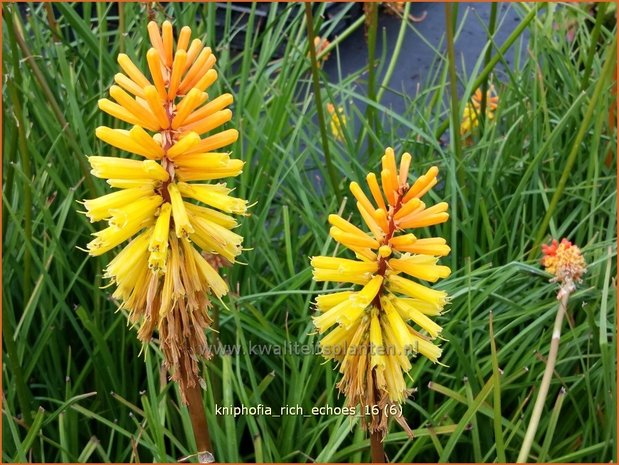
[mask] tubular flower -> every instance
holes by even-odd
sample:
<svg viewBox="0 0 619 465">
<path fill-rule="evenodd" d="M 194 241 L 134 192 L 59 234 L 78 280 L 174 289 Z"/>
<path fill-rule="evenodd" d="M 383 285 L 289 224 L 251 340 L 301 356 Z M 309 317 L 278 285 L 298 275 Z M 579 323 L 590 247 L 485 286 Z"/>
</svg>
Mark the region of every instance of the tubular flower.
<svg viewBox="0 0 619 465">
<path fill-rule="evenodd" d="M 482 94 L 481 89 L 477 89 L 464 109 L 460 130 L 461 135 L 471 134 L 472 129 L 478 127 L 479 123 L 478 115 L 481 113 L 482 99 Z M 499 98 L 495 91 L 494 86 L 491 85 L 489 90 L 487 91 L 486 104 L 486 118 L 489 120 L 493 120 L 495 116 L 495 112 L 498 106 Z"/>
<path fill-rule="evenodd" d="M 228 293 L 228 286 L 202 254 L 220 255 L 232 264 L 241 250 L 242 237 L 232 231 L 238 224 L 230 214 L 246 214 L 247 202 L 231 196 L 226 184 L 211 181 L 239 175 L 243 167 L 243 161 L 230 158 L 230 153 L 216 151 L 237 141 L 238 133 L 235 129 L 215 131 L 231 119 L 232 94 L 210 98 L 206 91 L 217 80 L 217 72 L 213 69 L 216 59 L 209 47 L 205 47 L 200 39 L 191 40 L 191 29 L 185 26 L 180 31 L 175 44 L 172 24 L 166 20 L 161 28 L 153 21 L 147 25 L 152 47 L 146 52 L 150 79 L 123 53 L 117 57 L 123 72 L 117 74 L 108 99 L 99 99 L 99 109 L 131 125 L 128 129 L 96 128 L 97 137 L 116 148 L 142 157 L 142 159 L 89 156 L 93 176 L 105 179 L 117 191 L 83 203 L 90 222 L 107 220 L 108 227 L 93 234 L 95 238 L 87 245 L 90 255 L 98 256 L 133 238 L 108 265 L 103 275 L 117 285 L 113 296 L 128 313 L 129 323 L 139 326 L 138 337 L 145 344 L 157 329 L 165 362 L 183 392 L 199 381 L 199 357 L 210 357 L 204 331 L 212 323 L 207 312 L 210 293 L 219 298 Z"/>
<path fill-rule="evenodd" d="M 582 281 L 582 275 L 586 273 L 586 263 L 582 255 L 580 248 L 564 238 L 559 244 L 556 239 L 553 239 L 550 245 L 542 244 L 543 257 L 541 261 L 547 272 L 553 275 L 552 281 L 560 284 L 561 290 L 558 295 L 559 300 L 565 293 L 569 294 L 575 290 L 575 283 Z"/>
<path fill-rule="evenodd" d="M 329 215 L 331 237 L 356 254 L 356 259 L 317 256 L 311 259 L 315 281 L 329 281 L 352 284 L 356 289 L 321 295 L 315 300 L 320 316 L 314 317 L 314 323 L 322 338 L 320 342 L 323 357 L 337 361 L 343 377 L 337 386 L 346 396 L 348 406 L 360 405 L 362 414 L 377 405 L 381 413 L 372 416 L 369 431 L 386 433 L 388 417 L 382 412 L 399 411 L 399 406 L 410 394 L 404 376 L 412 367 L 408 355 L 419 353 L 434 362 L 438 361 L 442 350 L 432 342 L 440 335 L 442 328 L 431 318 L 440 314 L 448 299 L 445 292 L 432 289 L 412 279 L 434 282 L 450 275 L 450 268 L 436 264 L 440 258 L 451 251 L 443 238 L 419 238 L 405 230 L 435 225 L 448 220 L 447 203 L 442 202 L 428 208 L 421 199 L 437 182 L 438 169 L 434 166 L 410 185 L 407 180 L 411 157 L 407 152 L 402 156 L 398 170 L 393 149 L 387 148 L 382 158 L 381 187 L 374 172 L 366 176 L 372 201 L 356 182 L 351 183 L 350 190 L 357 201 L 356 205 L 369 230 L 365 231 L 337 215 Z M 408 426 L 400 414 L 395 414 L 396 420 L 410 433 Z"/>
<path fill-rule="evenodd" d="M 329 52 L 321 56 L 320 54 L 324 51 L 330 46 L 331 42 L 325 37 L 316 36 L 314 39 L 314 45 L 319 66 L 323 66 L 321 65 L 328 60 L 330 56 Z"/>
<path fill-rule="evenodd" d="M 344 137 L 343 128 L 347 125 L 347 121 L 346 116 L 342 107 L 336 107 L 332 104 L 328 103 L 326 107 L 328 112 L 330 116 L 330 128 L 333 136 L 336 140 L 343 141 Z"/>
</svg>

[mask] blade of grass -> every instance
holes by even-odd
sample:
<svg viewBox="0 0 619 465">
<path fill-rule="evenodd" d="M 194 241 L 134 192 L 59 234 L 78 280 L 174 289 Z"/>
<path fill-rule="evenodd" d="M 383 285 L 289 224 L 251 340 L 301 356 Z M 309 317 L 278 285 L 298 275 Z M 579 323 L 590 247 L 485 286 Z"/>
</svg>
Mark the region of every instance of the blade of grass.
<svg viewBox="0 0 619 465">
<path fill-rule="evenodd" d="M 605 19 L 605 15 L 608 5 L 606 2 L 601 2 L 596 5 L 598 8 L 596 14 L 596 19 L 590 38 L 590 46 L 586 55 L 587 59 L 581 82 L 581 90 L 585 91 L 588 85 L 592 70 L 593 61 L 596 55 L 595 51 L 599 45 L 598 41 L 602 25 Z"/>
<path fill-rule="evenodd" d="M 566 392 L 565 388 L 562 387 L 560 390 L 556 400 L 555 405 L 551 413 L 546 431 L 546 433 L 540 454 L 538 458 L 538 462 L 542 463 L 547 461 L 547 455 L 550 448 L 560 413 L 564 398 L 565 398 Z"/>
<path fill-rule="evenodd" d="M 19 66 L 16 42 L 16 33 L 9 35 L 14 74 L 13 79 L 7 80 L 7 90 L 12 103 L 14 116 L 17 127 L 17 138 L 18 150 L 20 157 L 21 169 L 27 181 L 22 183 L 23 189 L 22 193 L 24 209 L 23 221 L 24 239 L 29 245 L 32 241 L 32 195 L 30 182 L 32 178 L 32 173 L 30 159 L 30 155 L 26 143 L 26 123 L 22 106 L 22 100 L 17 96 L 16 82 L 22 82 Z M 22 289 L 22 294 L 23 302 L 28 301 L 32 289 L 31 276 L 31 256 L 29 247 L 25 247 L 22 263 L 23 268 Z M 13 24 L 14 18 L 10 13 L 6 13 L 5 18 L 8 28 L 14 31 Z"/>
<path fill-rule="evenodd" d="M 493 374 L 494 378 L 493 399 L 494 416 L 493 420 L 494 426 L 494 436 L 497 454 L 497 460 L 502 463 L 506 462 L 505 446 L 504 442 L 503 431 L 501 425 L 502 414 L 501 403 L 501 373 L 499 369 L 499 364 L 493 325 L 493 312 L 490 312 L 489 319 L 489 334 L 491 349 Z"/>
<path fill-rule="evenodd" d="M 339 202 L 342 195 L 339 189 L 339 185 L 331 158 L 329 147 L 324 114 L 319 78 L 319 69 L 316 57 L 316 48 L 314 44 L 315 37 L 313 16 L 312 11 L 312 4 L 308 2 L 304 4 L 305 8 L 305 13 L 310 60 L 315 103 L 319 125 L 323 150 L 328 173 L 332 189 Z"/>
<path fill-rule="evenodd" d="M 439 460 L 441 462 L 447 462 L 458 440 L 467 427 L 471 419 L 480 408 L 492 389 L 495 381 L 492 375 L 475 398 L 473 403 L 469 404 L 469 407 L 458 423 L 455 431 L 451 434 L 447 443 L 444 448 Z"/>
<path fill-rule="evenodd" d="M 69 126 L 61 110 L 59 105 L 50 88 L 47 81 L 43 75 L 21 33 L 16 13 L 13 13 L 14 20 L 13 29 L 16 41 L 24 56 L 26 62 L 30 67 L 41 89 L 45 95 L 60 126 L 67 134 L 68 140 L 77 155 L 81 155 L 81 149 L 72 130 Z M 96 189 L 84 157 L 79 156 L 79 163 L 85 178 L 84 181 L 94 199 L 97 195 L 97 189 Z M 12 13 L 8 9 L 4 9 L 5 20 L 8 22 L 7 17 Z"/>
<path fill-rule="evenodd" d="M 589 124 L 594 114 L 598 109 L 598 101 L 614 67 L 616 60 L 616 54 L 617 40 L 615 36 L 610 47 L 606 49 L 604 64 L 585 113 L 569 153 L 560 179 L 544 216 L 537 230 L 529 256 L 529 260 L 537 256 L 539 247 L 546 233 L 548 226 L 566 187 L 568 179 L 572 173 L 572 168 L 581 149 L 581 145 L 586 133 L 589 128 Z"/>
</svg>

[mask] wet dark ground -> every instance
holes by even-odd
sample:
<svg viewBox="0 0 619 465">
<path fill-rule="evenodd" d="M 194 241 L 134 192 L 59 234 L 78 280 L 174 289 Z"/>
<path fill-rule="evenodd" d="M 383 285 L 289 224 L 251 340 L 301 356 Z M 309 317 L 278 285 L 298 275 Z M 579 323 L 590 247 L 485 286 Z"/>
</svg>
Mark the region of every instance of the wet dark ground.
<svg viewBox="0 0 619 465">
<path fill-rule="evenodd" d="M 411 5 L 411 14 L 416 17 L 426 16 L 422 21 L 413 23 L 406 31 L 402 48 L 396 67 L 388 86 L 392 91 L 386 91 L 382 99 L 381 103 L 397 112 L 404 112 L 405 101 L 401 94 L 414 95 L 418 85 L 423 85 L 429 75 L 434 73 L 431 68 L 436 57 L 435 47 L 444 54 L 446 49 L 444 36 L 445 28 L 445 3 L 422 2 Z M 487 30 L 491 7 L 491 3 L 463 2 L 458 5 L 458 25 L 462 25 L 462 31 L 455 41 L 456 60 L 459 76 L 463 77 L 463 72 L 471 73 L 487 41 Z M 362 26 L 339 46 L 339 68 L 338 64 L 338 53 L 334 52 L 324 66 L 325 71 L 333 83 L 367 67 L 368 54 Z M 383 58 L 382 71 L 386 71 L 390 58 L 389 53 L 394 50 L 401 23 L 400 18 L 381 11 L 379 18 L 378 43 L 376 49 L 378 59 L 384 47 L 388 54 Z M 498 3 L 495 39 L 497 47 L 501 46 L 508 36 L 518 25 L 523 15 L 519 4 Z M 367 75 L 363 74 L 355 83 L 358 92 L 364 93 Z M 514 59 L 514 53 L 518 40 L 505 56 L 507 66 L 512 66 Z M 496 78 L 500 80 L 505 74 L 503 66 L 500 62 L 495 71 Z M 425 43 L 421 35 L 432 47 Z M 382 74 L 377 81 L 382 82 Z"/>
</svg>

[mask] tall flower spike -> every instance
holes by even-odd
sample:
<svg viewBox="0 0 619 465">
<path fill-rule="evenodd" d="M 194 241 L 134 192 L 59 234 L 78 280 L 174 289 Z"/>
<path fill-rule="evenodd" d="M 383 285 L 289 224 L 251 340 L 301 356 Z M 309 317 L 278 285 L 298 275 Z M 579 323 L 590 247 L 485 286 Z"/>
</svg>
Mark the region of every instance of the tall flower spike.
<svg viewBox="0 0 619 465">
<path fill-rule="evenodd" d="M 337 215 L 329 215 L 332 237 L 355 254 L 357 260 L 323 256 L 313 257 L 311 261 L 315 281 L 331 281 L 356 285 L 356 289 L 321 295 L 315 301 L 320 314 L 313 319 L 318 332 L 323 335 L 320 343 L 323 355 L 336 361 L 343 376 L 337 387 L 345 394 L 349 407 L 361 406 L 362 414 L 377 406 L 380 413 L 372 415 L 369 425 L 370 432 L 384 435 L 387 430 L 387 412 L 397 411 L 410 392 L 403 375 L 411 369 L 409 354 L 420 354 L 437 363 L 442 350 L 432 342 L 439 336 L 442 328 L 430 318 L 440 314 L 447 301 L 447 293 L 430 288 L 412 279 L 434 282 L 450 275 L 450 268 L 436 264 L 440 258 L 451 251 L 443 238 L 419 238 L 404 230 L 434 225 L 448 221 L 447 204 L 443 202 L 427 208 L 421 198 L 436 184 L 438 169 L 434 166 L 410 185 L 407 178 L 412 157 L 406 152 L 397 167 L 394 151 L 388 147 L 382 159 L 381 182 L 373 172 L 366 177 L 372 201 L 356 182 L 351 183 L 350 189 L 357 202 L 357 207 L 369 230 L 364 231 Z M 410 430 L 401 414 L 395 414 L 396 419 L 410 434 Z M 368 426 L 364 417 L 363 425 Z"/>
<path fill-rule="evenodd" d="M 144 160 L 96 156 L 89 157 L 93 175 L 104 179 L 118 191 L 84 202 L 86 214 L 91 221 L 107 220 L 110 226 L 94 234 L 95 238 L 87 245 L 90 255 L 100 255 L 134 237 L 106 268 L 104 276 L 117 285 L 113 296 L 127 312 L 130 323 L 139 326 L 138 338 L 146 344 L 157 329 L 166 364 L 179 384 L 184 401 L 186 390 L 199 384 L 199 358 L 209 356 L 204 330 L 212 323 L 207 311 L 210 305 L 209 294 L 213 293 L 219 298 L 228 293 L 228 286 L 205 257 L 221 256 L 230 264 L 241 251 L 242 237 L 232 231 L 238 224 L 228 213 L 246 215 L 247 201 L 229 196 L 231 190 L 225 185 L 210 182 L 241 174 L 244 162 L 230 158 L 230 153 L 215 151 L 236 142 L 239 134 L 235 129 L 216 131 L 233 116 L 228 107 L 233 101 L 230 93 L 211 99 L 206 92 L 217 79 L 213 52 L 197 38 L 190 43 L 191 28 L 181 28 L 175 50 L 172 24 L 166 20 L 161 28 L 153 21 L 147 25 L 152 46 L 147 53 L 150 81 L 125 53 L 117 57 L 123 72 L 116 75 L 110 94 L 113 100 L 99 100 L 99 108 L 130 125 L 128 129 L 96 128 L 97 137 L 116 148 L 144 158 Z"/>
</svg>

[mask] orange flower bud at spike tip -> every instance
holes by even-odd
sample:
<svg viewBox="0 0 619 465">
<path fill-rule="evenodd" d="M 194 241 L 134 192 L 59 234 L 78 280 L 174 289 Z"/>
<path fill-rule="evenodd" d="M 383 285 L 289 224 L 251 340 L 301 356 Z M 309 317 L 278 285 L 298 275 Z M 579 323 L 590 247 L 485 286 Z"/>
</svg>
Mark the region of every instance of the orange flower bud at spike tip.
<svg viewBox="0 0 619 465">
<path fill-rule="evenodd" d="M 553 275 L 552 281 L 557 282 L 561 285 L 562 292 L 573 292 L 575 289 L 575 284 L 581 281 L 583 275 L 587 272 L 586 263 L 579 247 L 574 245 L 568 240 L 564 238 L 559 244 L 556 239 L 553 239 L 550 245 L 542 244 L 542 250 L 543 256 L 541 262 L 547 272 Z"/>
</svg>

